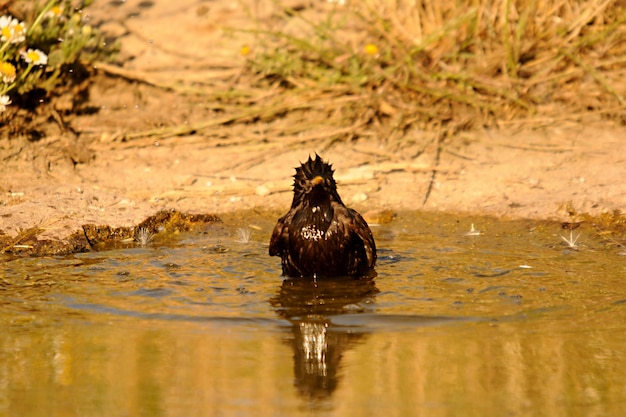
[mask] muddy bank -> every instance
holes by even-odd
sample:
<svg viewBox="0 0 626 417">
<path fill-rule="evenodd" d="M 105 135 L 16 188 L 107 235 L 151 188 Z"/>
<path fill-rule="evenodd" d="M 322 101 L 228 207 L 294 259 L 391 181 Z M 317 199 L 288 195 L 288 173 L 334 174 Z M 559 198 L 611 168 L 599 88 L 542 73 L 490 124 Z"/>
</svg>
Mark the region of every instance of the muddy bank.
<svg viewBox="0 0 626 417">
<path fill-rule="evenodd" d="M 71 249 L 78 237 L 84 242 L 84 226 L 90 224 L 132 228 L 159 211 L 172 209 L 189 214 L 217 214 L 256 208 L 285 212 L 290 203 L 293 167 L 316 151 L 333 163 L 341 195 L 346 203 L 364 213 L 370 222 L 376 222 L 380 211 L 422 210 L 574 222 L 605 215 L 620 223 L 618 211 L 623 209 L 626 192 L 623 176 L 626 155 L 620 152 L 625 130 L 610 126 L 589 126 L 573 125 L 565 128 L 548 128 L 538 132 L 487 132 L 467 133 L 438 151 L 433 143 L 431 149 L 404 148 L 400 155 L 389 151 L 383 141 L 360 141 L 336 143 L 324 150 L 322 141 L 280 153 L 280 141 L 252 146 L 219 146 L 209 139 L 198 136 L 177 137 L 156 142 L 97 141 L 84 146 L 92 157 L 78 163 L 67 155 L 68 145 L 60 137 L 45 139 L 36 143 L 17 140 L 3 142 L 0 151 L 5 161 L 0 186 L 0 226 L 5 238 L 4 248 L 21 233 L 30 230 L 41 240 L 67 242 Z M 52 244 L 50 253 L 59 249 Z"/>
<path fill-rule="evenodd" d="M 0 234 L 5 250 L 22 244 L 20 236 L 51 242 L 67 242 L 66 248 L 89 248 L 83 226 L 91 224 L 111 228 L 135 228 L 147 218 L 165 210 L 189 214 L 219 214 L 258 208 L 278 213 L 286 211 L 290 203 L 293 168 L 316 151 L 333 164 L 343 202 L 361 211 L 370 222 L 379 222 L 380 214 L 404 210 L 422 210 L 574 222 L 601 218 L 617 224 L 626 205 L 624 126 L 604 120 L 599 114 L 577 114 L 543 120 L 539 115 L 530 121 L 501 122 L 496 129 L 456 133 L 441 140 L 435 131 L 418 127 L 394 133 L 391 118 L 383 130 L 376 119 L 355 128 L 321 123 L 308 126 L 314 111 L 317 117 L 324 112 L 311 108 L 266 119 L 262 117 L 229 122 L 229 108 L 223 103 L 208 102 L 208 91 L 226 91 L 239 82 L 245 60 L 239 53 L 241 45 L 251 40 L 249 32 L 227 32 L 227 27 L 255 27 L 241 7 L 219 1 L 209 9 L 192 0 L 180 4 L 133 2 L 96 2 L 90 10 L 90 19 L 122 44 L 119 63 L 98 68 L 85 102 L 74 113 L 55 104 L 40 110 L 23 132 L 0 139 Z M 271 16 L 271 10 L 256 10 L 257 18 Z M 307 129 L 291 131 L 292 126 L 308 125 Z M 267 93 L 257 88 L 256 96 Z M 190 127 L 202 125 L 201 132 Z"/>
</svg>

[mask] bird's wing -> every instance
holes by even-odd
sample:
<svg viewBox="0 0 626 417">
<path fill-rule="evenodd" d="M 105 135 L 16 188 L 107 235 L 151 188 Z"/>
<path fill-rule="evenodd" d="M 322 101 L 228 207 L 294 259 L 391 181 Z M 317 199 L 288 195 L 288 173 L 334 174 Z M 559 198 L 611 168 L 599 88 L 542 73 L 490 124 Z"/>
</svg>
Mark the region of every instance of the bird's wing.
<svg viewBox="0 0 626 417">
<path fill-rule="evenodd" d="M 288 228 L 285 223 L 285 218 L 288 216 L 284 216 L 279 219 L 274 229 L 270 240 L 269 251 L 269 256 L 280 256 L 284 251 L 286 247 L 286 241 L 288 237 Z"/>
<path fill-rule="evenodd" d="M 357 236 L 363 241 L 369 268 L 374 267 L 377 258 L 375 242 L 371 231 L 367 223 L 361 215 L 357 211 L 353 209 L 349 209 L 350 213 L 352 214 L 354 227 L 353 228 L 356 232 Z"/>
</svg>

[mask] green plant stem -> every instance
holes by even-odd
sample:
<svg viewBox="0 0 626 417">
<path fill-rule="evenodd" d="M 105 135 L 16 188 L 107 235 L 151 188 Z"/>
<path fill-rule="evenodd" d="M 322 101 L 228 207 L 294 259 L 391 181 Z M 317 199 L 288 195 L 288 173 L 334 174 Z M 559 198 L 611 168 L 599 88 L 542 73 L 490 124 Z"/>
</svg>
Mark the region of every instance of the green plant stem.
<svg viewBox="0 0 626 417">
<path fill-rule="evenodd" d="M 6 41 L 0 48 L 0 60 L 4 60 L 4 52 L 10 44 L 10 42 Z"/>
<path fill-rule="evenodd" d="M 29 35 L 41 22 L 41 21 L 47 12 L 51 10 L 57 2 L 56 0 L 50 0 L 46 5 L 41 11 L 33 23 L 27 30 L 26 34 Z"/>
<path fill-rule="evenodd" d="M 502 36 L 503 36 L 504 45 L 506 56 L 506 62 L 507 74 L 513 78 L 517 78 L 516 74 L 517 70 L 516 66 L 517 60 L 515 54 L 514 47 L 511 43 L 510 37 L 511 35 L 509 16 L 511 6 L 510 4 L 510 0 L 506 0 L 505 4 L 504 13 L 504 17 L 503 32 Z"/>
<path fill-rule="evenodd" d="M 34 64 L 30 63 L 24 72 L 12 83 L 8 85 L 1 91 L 0 90 L 0 95 L 4 95 L 6 94 L 16 87 L 21 81 L 25 79 L 34 66 Z"/>
</svg>

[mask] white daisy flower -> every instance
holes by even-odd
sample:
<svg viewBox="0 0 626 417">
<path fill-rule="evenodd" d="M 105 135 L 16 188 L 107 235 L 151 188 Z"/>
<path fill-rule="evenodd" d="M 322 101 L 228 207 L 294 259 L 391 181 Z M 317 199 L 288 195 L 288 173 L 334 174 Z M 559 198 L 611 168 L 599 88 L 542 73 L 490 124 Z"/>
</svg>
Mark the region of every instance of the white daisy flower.
<svg viewBox="0 0 626 417">
<path fill-rule="evenodd" d="M 44 16 L 45 18 L 52 19 L 57 19 L 63 16 L 63 8 L 59 5 L 52 7 Z"/>
<path fill-rule="evenodd" d="M 43 52 L 37 49 L 33 49 L 29 48 L 26 52 L 21 52 L 23 58 L 27 63 L 35 65 L 46 65 L 48 60 L 47 55 Z"/>
<path fill-rule="evenodd" d="M 0 17 L 0 40 L 4 42 L 15 43 L 19 43 L 25 41 L 26 27 L 25 23 L 21 22 L 16 19 L 5 15 Z"/>
<path fill-rule="evenodd" d="M 7 106 L 11 104 L 11 101 L 9 96 L 5 95 L 0 95 L 0 113 L 5 111 Z"/>
<path fill-rule="evenodd" d="M 16 76 L 16 69 L 11 63 L 7 62 L 0 62 L 0 78 L 1 76 L 3 82 L 7 84 L 11 83 L 15 80 Z"/>
</svg>

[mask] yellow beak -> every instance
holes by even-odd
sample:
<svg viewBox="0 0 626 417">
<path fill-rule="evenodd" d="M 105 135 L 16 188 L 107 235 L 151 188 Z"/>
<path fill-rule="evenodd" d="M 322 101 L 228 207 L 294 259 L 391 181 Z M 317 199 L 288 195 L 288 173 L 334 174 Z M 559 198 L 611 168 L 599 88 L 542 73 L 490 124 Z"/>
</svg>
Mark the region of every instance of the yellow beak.
<svg viewBox="0 0 626 417">
<path fill-rule="evenodd" d="M 317 176 L 313 178 L 311 182 L 315 185 L 318 185 L 324 182 L 324 180 L 322 176 Z"/>
</svg>

